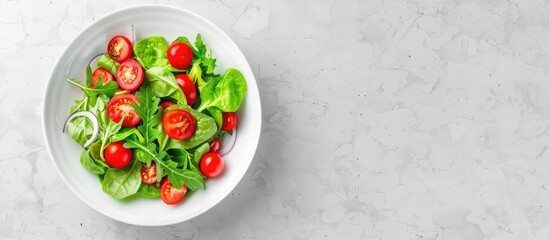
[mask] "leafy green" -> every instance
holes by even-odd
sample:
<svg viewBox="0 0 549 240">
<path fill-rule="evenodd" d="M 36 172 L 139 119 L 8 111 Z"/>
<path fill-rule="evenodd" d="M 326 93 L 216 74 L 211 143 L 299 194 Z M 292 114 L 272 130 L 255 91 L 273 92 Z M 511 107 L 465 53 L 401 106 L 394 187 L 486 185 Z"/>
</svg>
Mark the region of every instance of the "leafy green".
<svg viewBox="0 0 549 240">
<path fill-rule="evenodd" d="M 222 113 L 220 109 L 216 107 L 208 107 L 207 110 L 215 121 L 219 128 L 221 128 L 223 122 L 223 118 Z"/>
<path fill-rule="evenodd" d="M 73 119 L 67 123 L 67 130 L 69 134 L 78 144 L 82 145 L 92 136 L 93 130 L 93 126 L 90 120 L 84 117 L 78 117 Z M 90 111 L 96 114 L 99 120 L 101 127 L 101 122 L 104 113 L 106 116 L 106 110 L 107 104 L 109 100 L 105 95 L 101 95 L 97 97 L 95 102 L 93 104 L 88 96 L 84 95 L 82 99 L 75 101 L 75 105 L 71 107 L 71 114 L 76 112 L 83 111 Z"/>
<path fill-rule="evenodd" d="M 182 104 L 186 104 L 186 98 L 183 92 L 177 83 L 173 74 L 167 69 L 160 67 L 154 67 L 146 70 L 146 77 L 150 85 L 153 92 L 156 97 L 170 97 L 175 99 Z"/>
<path fill-rule="evenodd" d="M 116 76 L 117 70 L 120 64 L 111 58 L 106 54 L 105 54 L 98 60 L 97 65 L 99 67 L 101 67 L 106 69 L 110 72 L 115 76 Z"/>
<path fill-rule="evenodd" d="M 159 36 L 155 36 L 142 39 L 137 42 L 134 47 L 134 52 L 138 60 L 145 69 L 148 69 L 154 67 L 161 67 L 165 68 L 170 66 L 169 62 L 167 58 L 167 51 L 169 47 L 168 43 L 163 37 Z"/>
<path fill-rule="evenodd" d="M 161 123 L 163 111 L 159 106 L 160 99 L 154 96 L 154 95 L 149 84 L 144 84 L 136 94 L 136 98 L 139 100 L 140 104 L 138 105 L 134 102 L 131 103 L 136 113 L 140 116 L 142 123 L 141 125 L 137 127 L 137 130 L 143 134 L 145 144 L 149 145 L 156 139 L 160 136 L 160 132 L 155 128 L 159 123 Z"/>
<path fill-rule="evenodd" d="M 207 108 L 212 107 L 216 107 L 225 112 L 236 112 L 239 108 L 246 94 L 247 88 L 246 80 L 245 79 L 241 72 L 232 68 L 226 71 L 223 76 L 219 77 L 207 82 L 200 91 L 200 95 L 202 100 L 202 103 L 198 110 L 202 111 Z"/>
<path fill-rule="evenodd" d="M 142 143 L 144 140 L 144 139 L 141 133 L 135 128 L 131 127 L 132 128 L 121 128 L 121 130 L 117 133 L 112 136 L 111 136 L 110 140 L 113 142 L 115 142 L 123 140 L 127 138 L 132 135 L 135 135 Z"/>
<path fill-rule="evenodd" d="M 115 122 L 110 119 L 106 119 L 106 123 L 100 123 L 100 126 L 103 126 L 99 134 L 101 141 L 101 148 L 100 155 L 102 160 L 105 160 L 104 155 L 104 150 L 107 146 L 107 145 L 111 143 L 111 139 L 109 139 L 121 129 L 122 120 L 118 123 Z"/>
<path fill-rule="evenodd" d="M 80 160 L 81 165 L 87 170 L 92 173 L 97 174 L 104 174 L 106 169 L 108 169 L 108 166 L 103 162 L 99 160 L 96 160 L 91 156 L 90 149 L 86 149 L 81 155 Z"/>
<path fill-rule="evenodd" d="M 201 68 L 203 72 L 207 75 L 216 76 L 214 72 L 216 65 L 216 60 L 217 59 L 213 58 L 211 49 L 208 50 L 206 45 L 203 41 L 200 34 L 198 34 L 195 39 L 194 47 L 188 38 L 184 36 L 179 37 L 173 42 L 181 42 L 185 43 L 190 46 L 193 52 L 193 69 L 195 64 Z"/>
<path fill-rule="evenodd" d="M 142 183 L 138 190 L 136 194 L 141 197 L 148 198 L 159 198 L 160 196 L 160 188 L 155 184 L 146 184 Z"/>
<path fill-rule="evenodd" d="M 88 87 L 93 80 L 91 69 L 89 66 L 86 68 L 86 85 L 81 84 L 75 80 L 71 79 L 67 79 L 69 82 L 82 90 L 88 98 L 90 98 L 92 104 L 94 104 L 96 99 L 97 95 L 103 94 L 111 98 L 114 94 L 118 88 L 118 84 L 114 81 L 103 84 L 103 81 L 99 78 L 98 82 L 94 88 Z"/>
<path fill-rule="evenodd" d="M 132 167 L 128 169 L 110 168 L 106 171 L 104 178 L 102 182 L 102 187 L 103 191 L 111 196 L 116 199 L 122 199 L 129 196 L 135 194 L 138 190 L 141 184 L 140 170 L 142 165 L 140 161 L 133 161 Z"/>
<path fill-rule="evenodd" d="M 179 104 L 177 105 L 173 105 L 168 108 L 167 107 L 167 111 L 174 109 L 182 109 L 189 112 L 195 118 L 196 122 L 196 126 L 194 134 L 189 138 L 183 141 L 173 140 L 175 139 L 170 139 L 166 149 L 180 148 L 185 149 L 190 149 L 195 147 L 212 139 L 217 132 L 217 126 L 215 120 L 211 117 L 198 111 L 191 108 L 188 106 Z"/>
<path fill-rule="evenodd" d="M 173 150 L 169 150 L 169 156 L 170 154 L 172 160 L 176 162 L 178 168 L 187 169 L 187 165 L 189 160 L 192 158 L 192 154 L 191 154 L 187 151 L 183 149 L 171 149 Z"/>
<path fill-rule="evenodd" d="M 206 83 L 206 82 L 202 77 L 202 70 L 200 66 L 200 63 L 193 63 L 188 75 L 191 80 L 198 85 L 198 88 L 201 89 Z"/>
<path fill-rule="evenodd" d="M 207 153 L 210 151 L 210 146 L 208 142 L 204 143 L 195 149 L 193 156 L 193 162 L 197 167 L 200 162 L 201 158 Z"/>
</svg>

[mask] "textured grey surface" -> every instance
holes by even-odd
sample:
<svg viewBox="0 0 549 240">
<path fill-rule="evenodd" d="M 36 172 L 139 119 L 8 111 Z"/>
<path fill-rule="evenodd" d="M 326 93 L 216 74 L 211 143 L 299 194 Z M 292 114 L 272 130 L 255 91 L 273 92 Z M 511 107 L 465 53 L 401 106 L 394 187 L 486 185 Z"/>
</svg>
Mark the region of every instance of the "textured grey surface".
<svg viewBox="0 0 549 240">
<path fill-rule="evenodd" d="M 265 1 L 154 1 L 192 10 L 214 22 L 233 38 L 248 58 L 258 80 L 264 113 L 262 135 L 255 158 L 247 174 L 232 194 L 214 208 L 191 221 L 167 227 L 136 227 L 114 221 L 94 211 L 74 196 L 58 176 L 46 152 L 40 124 L 43 90 L 52 67 L 64 46 L 86 25 L 112 10 L 153 1 L 58 1 L 0 1 L 0 238 L 94 239 L 324 239 L 544 239 L 549 233 L 549 193 L 545 185 L 549 180 L 549 94 L 549 6 L 541 1 L 333 1 Z"/>
</svg>

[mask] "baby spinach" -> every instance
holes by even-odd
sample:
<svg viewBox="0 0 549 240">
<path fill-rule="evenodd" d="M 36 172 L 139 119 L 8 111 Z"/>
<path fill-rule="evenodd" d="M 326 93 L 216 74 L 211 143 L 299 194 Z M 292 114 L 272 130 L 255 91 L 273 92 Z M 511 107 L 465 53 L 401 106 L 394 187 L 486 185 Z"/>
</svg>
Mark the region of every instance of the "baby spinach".
<svg viewBox="0 0 549 240">
<path fill-rule="evenodd" d="M 154 67 L 166 67 L 170 66 L 167 57 L 167 51 L 169 47 L 168 43 L 163 37 L 159 36 L 155 36 L 142 39 L 137 42 L 134 47 L 134 52 L 138 61 L 146 69 Z"/>
<path fill-rule="evenodd" d="M 147 80 L 150 84 L 152 91 L 156 97 L 170 97 L 176 99 L 179 103 L 186 104 L 186 98 L 183 92 L 177 83 L 173 74 L 167 69 L 160 67 L 154 67 L 149 69 L 145 72 Z"/>
<path fill-rule="evenodd" d="M 87 170 L 92 173 L 101 175 L 105 173 L 105 170 L 109 168 L 108 167 L 105 163 L 100 160 L 97 160 L 93 158 L 90 152 L 91 146 L 90 149 L 85 150 L 81 155 L 80 160 L 81 165 Z"/>
<path fill-rule="evenodd" d="M 170 106 L 166 111 L 174 109 L 182 109 L 189 112 L 195 118 L 196 122 L 196 126 L 194 134 L 189 138 L 183 141 L 173 140 L 175 139 L 170 139 L 170 143 L 168 144 L 167 149 L 180 148 L 186 149 L 190 149 L 195 147 L 212 139 L 217 132 L 217 126 L 215 120 L 209 116 L 191 108 L 188 106 L 179 104 Z"/>
<path fill-rule="evenodd" d="M 101 67 L 106 69 L 110 72 L 115 76 L 116 76 L 117 70 L 120 64 L 111 58 L 106 54 L 105 54 L 98 60 L 97 65 L 99 67 Z"/>
<path fill-rule="evenodd" d="M 129 196 L 135 194 L 138 190 L 141 184 L 140 170 L 142 165 L 140 161 L 133 161 L 132 167 L 128 169 L 110 168 L 106 171 L 104 178 L 102 182 L 102 187 L 103 191 L 111 196 L 116 199 L 122 199 Z"/>
<path fill-rule="evenodd" d="M 202 103 L 198 110 L 202 111 L 207 108 L 212 107 L 216 107 L 225 112 L 236 112 L 239 108 L 245 96 L 247 89 L 246 81 L 241 72 L 232 68 L 226 71 L 222 76 L 214 79 L 206 83 L 200 91 L 200 95 L 202 100 Z"/>
<path fill-rule="evenodd" d="M 220 129 L 221 127 L 223 122 L 223 118 L 222 113 L 220 109 L 216 107 L 211 107 L 207 108 L 207 110 L 214 119 L 217 124 Z"/>
<path fill-rule="evenodd" d="M 146 184 L 142 183 L 138 190 L 136 194 L 141 197 L 148 198 L 159 198 L 160 196 L 160 188 L 155 184 Z"/>
<path fill-rule="evenodd" d="M 195 149 L 193 156 L 193 162 L 197 167 L 200 162 L 201 158 L 207 153 L 210 151 L 210 147 L 209 142 L 206 142 Z"/>
<path fill-rule="evenodd" d="M 104 119 L 103 114 L 107 115 L 106 114 L 106 107 L 109 99 L 104 95 L 99 95 L 94 103 L 92 103 L 89 97 L 85 95 L 81 100 L 75 101 L 75 105 L 71 108 L 71 114 L 75 112 L 82 111 L 90 111 L 95 113 L 98 118 L 100 122 Z M 91 121 L 86 118 L 78 117 L 70 121 L 67 125 L 67 130 L 72 138 L 78 143 L 82 146 L 91 136 L 93 131 L 93 127 Z"/>
</svg>

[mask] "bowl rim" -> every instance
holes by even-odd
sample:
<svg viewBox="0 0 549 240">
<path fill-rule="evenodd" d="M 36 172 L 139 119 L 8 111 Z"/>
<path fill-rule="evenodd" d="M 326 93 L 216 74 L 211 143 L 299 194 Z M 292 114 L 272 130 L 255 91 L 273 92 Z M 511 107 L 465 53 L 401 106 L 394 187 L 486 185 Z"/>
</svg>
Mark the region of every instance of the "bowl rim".
<svg viewBox="0 0 549 240">
<path fill-rule="evenodd" d="M 204 17 L 190 10 L 169 5 L 159 4 L 141 4 L 143 5 L 132 6 L 119 9 L 108 13 L 96 19 L 80 30 L 78 34 L 73 37 L 65 46 L 62 52 L 58 55 L 45 86 L 43 94 L 42 107 L 42 119 L 41 123 L 42 127 L 42 132 L 48 154 L 58 174 L 65 184 L 71 191 L 75 195 L 88 206 L 100 213 L 114 220 L 128 224 L 139 226 L 164 226 L 176 224 L 190 220 L 210 210 L 216 206 L 230 194 L 242 180 L 250 167 L 257 152 L 262 126 L 262 116 L 261 101 L 256 79 L 252 70 L 251 72 L 257 95 L 258 112 L 253 114 L 259 115 L 259 120 L 257 124 L 259 130 L 252 134 L 253 140 L 252 145 L 253 152 L 249 164 L 246 165 L 246 169 L 238 175 L 238 179 L 223 196 L 214 201 L 211 206 L 202 211 L 197 211 L 190 214 L 185 218 L 171 220 L 167 220 L 163 222 L 150 222 L 146 223 L 140 222 L 133 222 L 126 219 L 121 219 L 115 218 L 107 212 L 101 210 L 94 206 L 91 201 L 80 195 L 61 172 L 57 162 L 54 157 L 51 148 L 51 144 L 48 139 L 46 128 L 46 120 L 47 112 L 46 100 L 52 86 L 54 70 L 60 67 L 61 62 L 60 57 L 65 55 L 68 50 L 75 44 L 76 40 L 80 34 L 87 31 L 91 28 L 98 22 L 111 17 L 122 12 L 149 8 L 160 11 L 167 10 L 172 10 L 184 12 L 200 20 L 229 40 L 228 44 L 232 45 L 241 52 L 244 61 L 251 70 L 251 66 L 246 57 L 240 48 L 228 34 L 212 22 Z"/>
</svg>

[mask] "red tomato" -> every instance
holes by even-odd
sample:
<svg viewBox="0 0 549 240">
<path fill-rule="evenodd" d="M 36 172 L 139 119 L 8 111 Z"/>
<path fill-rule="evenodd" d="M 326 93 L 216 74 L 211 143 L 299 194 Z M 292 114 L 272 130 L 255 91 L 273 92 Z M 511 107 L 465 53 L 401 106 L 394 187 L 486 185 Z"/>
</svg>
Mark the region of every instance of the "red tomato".
<svg viewBox="0 0 549 240">
<path fill-rule="evenodd" d="M 133 48 L 131 43 L 129 39 L 123 36 L 114 36 L 109 42 L 107 48 L 107 52 L 110 57 L 114 60 L 120 63 L 130 58 L 133 53 Z"/>
<path fill-rule="evenodd" d="M 186 193 L 187 189 L 186 185 L 182 185 L 182 188 L 178 190 L 171 183 L 166 177 L 162 182 L 160 190 L 160 194 L 162 199 L 166 204 L 171 205 L 179 203 L 184 197 L 185 193 Z"/>
<path fill-rule="evenodd" d="M 222 114 L 223 118 L 223 122 L 221 128 L 222 131 L 230 131 L 234 129 L 237 123 L 237 117 L 235 113 L 233 112 L 223 112 Z"/>
<path fill-rule="evenodd" d="M 121 125 L 125 127 L 133 126 L 137 125 L 140 121 L 140 117 L 136 113 L 131 103 L 131 102 L 135 102 L 139 105 L 138 99 L 132 94 L 120 94 L 122 95 L 117 95 L 112 98 L 109 102 L 107 107 L 107 111 L 109 118 L 113 121 L 118 123 L 124 116 L 124 120 Z"/>
<path fill-rule="evenodd" d="M 175 77 L 178 84 L 184 93 L 186 97 L 187 104 L 191 106 L 196 102 L 196 98 L 197 96 L 196 92 L 196 88 L 194 84 L 190 78 L 187 74 L 179 74 L 175 76 Z"/>
<path fill-rule="evenodd" d="M 133 91 L 139 88 L 143 82 L 144 76 L 144 71 L 141 65 L 134 59 L 128 59 L 119 65 L 117 70 L 116 77 L 117 82 L 121 89 L 131 91 Z"/>
<path fill-rule="evenodd" d="M 145 165 L 142 166 L 141 171 L 141 178 L 144 183 L 149 184 L 153 184 L 157 182 L 156 164 L 153 161 L 148 169 Z"/>
<path fill-rule="evenodd" d="M 208 152 L 218 153 L 220 150 L 220 142 L 218 138 L 214 138 L 210 143 L 210 151 Z"/>
<path fill-rule="evenodd" d="M 159 104 L 164 110 L 168 108 L 170 106 L 174 105 L 175 103 L 171 101 L 167 101 L 169 100 L 165 101 L 164 101 Z"/>
<path fill-rule="evenodd" d="M 174 42 L 168 49 L 167 55 L 169 63 L 175 68 L 178 69 L 185 69 L 189 67 L 191 65 L 193 57 L 193 53 L 191 47 L 190 47 L 186 44 L 182 42 Z"/>
<path fill-rule="evenodd" d="M 119 142 L 114 142 L 109 144 L 105 149 L 104 152 L 104 156 L 107 163 L 110 167 L 115 168 L 123 168 L 127 166 L 130 162 L 132 158 L 132 152 L 131 150 L 124 147 L 123 144 L 126 142 L 122 141 L 117 141 Z"/>
<path fill-rule="evenodd" d="M 212 152 L 205 154 L 202 158 L 200 162 L 200 167 L 202 172 L 206 177 L 210 178 L 214 178 L 220 176 L 224 169 L 224 162 L 221 156 L 217 153 L 210 153 Z"/>
<path fill-rule="evenodd" d="M 164 113 L 162 121 L 163 128 L 167 135 L 172 138 L 178 140 L 184 140 L 190 137 L 194 132 L 196 125 L 196 121 L 192 115 L 188 112 L 184 110 L 180 109 L 174 109 Z"/>
<path fill-rule="evenodd" d="M 107 70 L 103 68 L 99 68 L 95 70 L 92 75 L 93 80 L 91 84 L 90 85 L 91 88 L 94 88 L 96 85 L 98 81 L 98 78 L 101 77 L 103 85 L 114 80 L 114 78 L 112 74 Z"/>
</svg>

